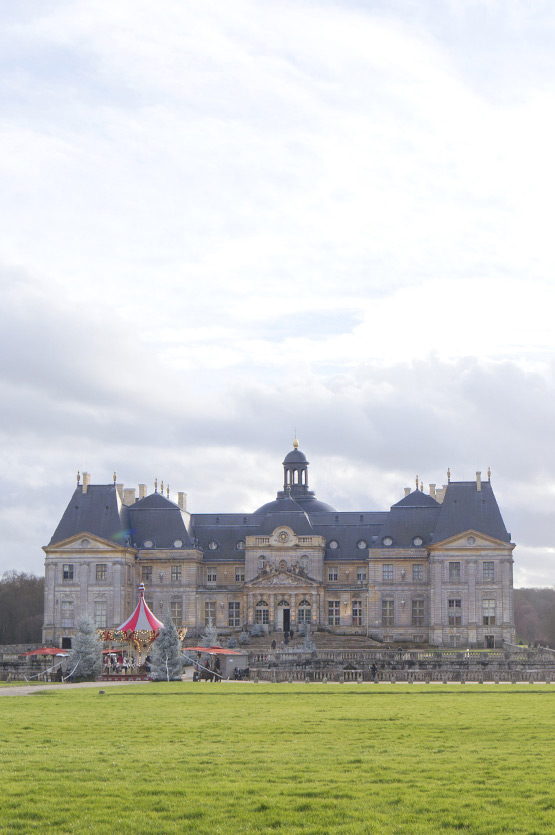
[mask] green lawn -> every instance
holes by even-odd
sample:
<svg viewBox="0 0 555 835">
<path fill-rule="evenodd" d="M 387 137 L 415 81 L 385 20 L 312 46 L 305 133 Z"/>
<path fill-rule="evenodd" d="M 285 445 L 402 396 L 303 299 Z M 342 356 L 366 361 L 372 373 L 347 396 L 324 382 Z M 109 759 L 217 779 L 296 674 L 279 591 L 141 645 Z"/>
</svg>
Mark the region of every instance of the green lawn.
<svg viewBox="0 0 555 835">
<path fill-rule="evenodd" d="M 96 689 L 39 692 L 0 698 L 0 833 L 193 833 L 197 834 L 282 832 L 294 835 L 461 833 L 522 833 L 540 835 L 555 833 L 555 685 L 335 685 L 191 684 L 171 683 L 108 688 L 103 696 Z"/>
</svg>

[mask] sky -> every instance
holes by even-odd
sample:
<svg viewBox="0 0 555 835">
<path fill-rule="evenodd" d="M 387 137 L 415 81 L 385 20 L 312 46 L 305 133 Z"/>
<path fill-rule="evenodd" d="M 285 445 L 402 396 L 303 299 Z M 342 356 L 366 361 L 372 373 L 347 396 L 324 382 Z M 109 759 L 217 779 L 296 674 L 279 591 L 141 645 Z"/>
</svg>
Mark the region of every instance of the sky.
<svg viewBox="0 0 555 835">
<path fill-rule="evenodd" d="M 0 220 L 1 344 L 0 569 L 42 573 L 46 546 L 74 490 L 77 470 L 90 472 L 92 483 L 148 484 L 163 479 L 173 497 L 185 490 L 190 512 L 250 512 L 273 497 L 282 484 L 282 461 L 296 434 L 310 462 L 310 488 L 338 510 L 381 511 L 400 499 L 418 475 L 425 484 L 470 479 L 491 467 L 492 486 L 515 544 L 515 586 L 555 585 L 555 251 L 552 228 L 555 187 L 555 7 L 551 1 L 487 0 L 233 0 L 117 0 L 32 0 L 23 4 L 0 0 Z"/>
</svg>

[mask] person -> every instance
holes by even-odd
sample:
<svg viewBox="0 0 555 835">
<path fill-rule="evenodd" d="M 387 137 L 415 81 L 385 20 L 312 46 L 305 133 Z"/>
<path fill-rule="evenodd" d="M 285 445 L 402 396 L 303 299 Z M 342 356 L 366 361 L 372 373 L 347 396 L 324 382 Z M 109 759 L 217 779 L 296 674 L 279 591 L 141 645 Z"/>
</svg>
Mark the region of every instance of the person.
<svg viewBox="0 0 555 835">
<path fill-rule="evenodd" d="M 277 645 L 276 642 L 276 640 L 274 639 L 271 644 L 272 651 L 273 650 L 275 650 Z"/>
<path fill-rule="evenodd" d="M 378 669 L 374 661 L 371 666 L 371 673 L 372 679 L 375 679 L 377 675 Z"/>
</svg>

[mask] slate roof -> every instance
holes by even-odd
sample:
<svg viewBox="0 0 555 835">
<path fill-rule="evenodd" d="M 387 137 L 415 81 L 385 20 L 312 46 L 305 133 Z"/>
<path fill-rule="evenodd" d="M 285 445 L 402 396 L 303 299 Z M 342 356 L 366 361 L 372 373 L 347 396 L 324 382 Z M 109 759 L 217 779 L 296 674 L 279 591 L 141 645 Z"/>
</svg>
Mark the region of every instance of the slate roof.
<svg viewBox="0 0 555 835">
<path fill-rule="evenodd" d="M 155 548 L 172 549 L 191 549 L 193 545 L 189 530 L 190 522 L 189 514 L 181 510 L 179 506 L 159 493 L 154 493 L 134 503 L 128 509 L 132 539 L 136 547 L 140 548 L 146 540 L 153 540 Z M 177 547 L 174 543 L 181 540 L 182 545 Z"/>
<path fill-rule="evenodd" d="M 448 483 L 442 504 L 418 489 L 404 497 L 387 511 L 361 511 L 339 512 L 317 499 L 307 485 L 293 485 L 292 490 L 278 491 L 277 498 L 249 514 L 189 514 L 160 493 L 154 493 L 128 507 L 123 506 L 115 485 L 90 485 L 84 494 L 82 485 L 77 487 L 51 540 L 50 545 L 82 533 L 89 533 L 110 541 L 142 548 L 146 540 L 152 540 L 155 548 L 176 550 L 175 542 L 181 540 L 183 549 L 201 548 L 205 560 L 244 560 L 243 543 L 247 536 L 271 534 L 279 525 L 286 525 L 299 535 L 321 534 L 327 542 L 325 559 L 331 561 L 367 559 L 368 548 L 413 547 L 414 537 L 421 537 L 423 546 L 437 543 L 468 530 L 474 530 L 506 542 L 510 540 L 489 481 L 483 481 L 480 492 L 475 481 Z M 295 460 L 306 460 L 300 450 L 294 450 Z M 383 545 L 384 537 L 391 537 L 394 546 Z M 339 547 L 330 548 L 329 543 L 335 539 Z M 367 547 L 357 547 L 362 540 Z"/>
<path fill-rule="evenodd" d="M 121 544 L 125 544 L 130 534 L 130 528 L 127 508 L 122 505 L 115 485 L 89 485 L 86 493 L 83 493 L 83 485 L 79 485 L 75 490 L 71 499 L 50 541 L 50 545 L 83 533 L 90 533 L 103 539 Z"/>
<path fill-rule="evenodd" d="M 416 489 L 391 507 L 393 508 L 412 508 L 433 507 L 438 508 L 440 505 L 432 496 Z"/>
<path fill-rule="evenodd" d="M 468 530 L 474 530 L 505 542 L 510 542 L 511 538 L 507 531 L 489 481 L 482 482 L 482 489 L 478 492 L 476 481 L 469 482 L 451 482 L 447 487 L 433 534 L 432 542 L 437 543 Z"/>
</svg>

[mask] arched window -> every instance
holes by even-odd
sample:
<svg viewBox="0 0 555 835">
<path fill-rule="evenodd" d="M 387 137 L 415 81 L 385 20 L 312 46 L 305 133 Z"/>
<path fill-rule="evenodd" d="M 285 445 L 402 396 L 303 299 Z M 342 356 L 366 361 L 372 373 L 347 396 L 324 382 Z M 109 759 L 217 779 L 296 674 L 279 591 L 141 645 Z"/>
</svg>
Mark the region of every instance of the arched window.
<svg viewBox="0 0 555 835">
<path fill-rule="evenodd" d="M 303 555 L 300 560 L 300 565 L 302 570 L 306 572 L 307 570 L 308 572 L 309 562 L 309 558 L 307 555 Z"/>
<path fill-rule="evenodd" d="M 269 624 L 269 610 L 268 603 L 262 600 L 257 603 L 255 609 L 255 624 Z"/>
<path fill-rule="evenodd" d="M 258 557 L 257 566 L 258 571 L 265 569 L 267 562 L 267 558 L 263 555 Z"/>
<path fill-rule="evenodd" d="M 312 609 L 311 603 L 309 600 L 305 599 L 300 601 L 298 609 L 298 623 L 311 623 L 312 617 L 311 613 Z"/>
</svg>

